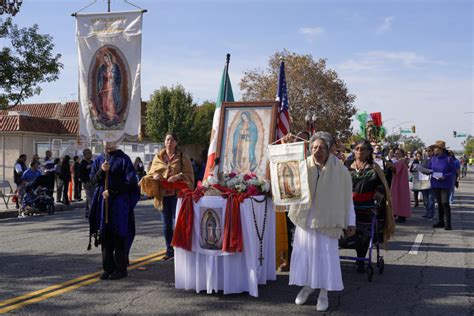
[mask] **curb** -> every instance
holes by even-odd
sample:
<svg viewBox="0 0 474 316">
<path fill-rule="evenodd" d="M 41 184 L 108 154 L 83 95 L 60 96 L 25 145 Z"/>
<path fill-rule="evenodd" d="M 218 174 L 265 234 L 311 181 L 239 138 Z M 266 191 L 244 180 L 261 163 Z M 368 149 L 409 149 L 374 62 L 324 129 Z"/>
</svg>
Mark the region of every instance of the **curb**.
<svg viewBox="0 0 474 316">
<path fill-rule="evenodd" d="M 65 205 L 61 203 L 55 203 L 55 212 L 72 211 L 70 210 L 77 209 L 84 209 L 85 207 L 85 201 L 80 201 L 82 202 L 74 202 L 69 205 Z M 0 210 L 0 219 L 15 218 L 17 218 L 19 213 L 17 209 L 13 208 L 14 209 Z"/>
</svg>

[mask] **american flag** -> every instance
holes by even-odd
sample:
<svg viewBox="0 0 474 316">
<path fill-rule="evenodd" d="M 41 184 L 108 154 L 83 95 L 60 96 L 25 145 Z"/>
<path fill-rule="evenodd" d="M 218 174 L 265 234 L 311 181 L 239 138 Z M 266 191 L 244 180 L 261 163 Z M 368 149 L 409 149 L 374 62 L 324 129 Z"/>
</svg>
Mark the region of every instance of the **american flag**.
<svg viewBox="0 0 474 316">
<path fill-rule="evenodd" d="M 277 124 L 277 138 L 279 139 L 286 135 L 290 131 L 289 108 L 288 99 L 286 79 L 285 77 L 284 62 L 282 58 L 280 65 L 278 83 L 276 98 L 276 101 L 279 102 Z"/>
</svg>

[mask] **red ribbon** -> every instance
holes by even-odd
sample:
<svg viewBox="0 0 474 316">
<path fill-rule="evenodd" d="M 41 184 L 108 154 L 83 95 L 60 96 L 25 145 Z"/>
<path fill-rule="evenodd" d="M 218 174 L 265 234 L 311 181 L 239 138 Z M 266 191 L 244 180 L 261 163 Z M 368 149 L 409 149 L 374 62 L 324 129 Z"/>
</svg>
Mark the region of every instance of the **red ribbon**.
<svg viewBox="0 0 474 316">
<path fill-rule="evenodd" d="M 375 199 L 374 198 L 375 191 L 369 191 L 371 192 L 359 193 L 353 192 L 353 201 L 356 202 L 363 202 L 371 200 Z"/>
<path fill-rule="evenodd" d="M 189 188 L 186 182 L 180 181 L 173 182 L 169 182 L 166 180 L 161 180 L 160 183 L 164 189 L 171 190 L 184 190 L 189 189 Z"/>
<path fill-rule="evenodd" d="M 215 184 L 213 187 L 223 192 L 222 195 L 223 198 L 227 198 L 225 219 L 222 251 L 230 253 L 243 251 L 243 238 L 241 221 L 240 210 L 240 205 L 249 195 L 245 193 L 240 193 L 234 190 Z"/>
<path fill-rule="evenodd" d="M 194 213 L 193 202 L 198 202 L 199 200 L 204 194 L 203 190 L 197 188 L 194 192 L 188 189 L 179 192 L 178 196 L 182 199 L 182 203 L 176 223 L 176 225 L 173 236 L 172 243 L 171 243 L 173 247 L 178 247 L 184 249 L 188 251 L 192 251 L 192 239 L 193 227 Z"/>
</svg>

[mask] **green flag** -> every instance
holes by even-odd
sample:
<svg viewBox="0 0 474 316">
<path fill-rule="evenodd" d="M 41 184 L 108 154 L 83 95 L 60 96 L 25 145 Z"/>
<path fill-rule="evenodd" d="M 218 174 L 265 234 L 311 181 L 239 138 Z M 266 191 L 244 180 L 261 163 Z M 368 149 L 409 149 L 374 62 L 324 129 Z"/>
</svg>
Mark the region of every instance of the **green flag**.
<svg viewBox="0 0 474 316">
<path fill-rule="evenodd" d="M 213 120 L 210 143 L 208 151 L 208 157 L 204 177 L 203 179 L 206 180 L 211 173 L 215 166 L 214 162 L 215 162 L 217 147 L 217 133 L 219 130 L 220 117 L 221 109 L 222 102 L 233 102 L 234 100 L 233 93 L 231 85 L 230 78 L 228 74 L 228 63 L 230 55 L 226 57 L 228 57 L 222 76 L 219 90 L 218 95 L 216 102 L 216 108 L 214 113 Z"/>
<path fill-rule="evenodd" d="M 216 108 L 220 108 L 222 104 L 222 102 L 233 102 L 234 100 L 233 93 L 231 85 L 230 78 L 228 74 L 228 70 L 227 65 L 224 69 L 221 80 L 220 86 L 216 103 Z M 225 92 L 226 89 L 226 94 Z"/>
</svg>

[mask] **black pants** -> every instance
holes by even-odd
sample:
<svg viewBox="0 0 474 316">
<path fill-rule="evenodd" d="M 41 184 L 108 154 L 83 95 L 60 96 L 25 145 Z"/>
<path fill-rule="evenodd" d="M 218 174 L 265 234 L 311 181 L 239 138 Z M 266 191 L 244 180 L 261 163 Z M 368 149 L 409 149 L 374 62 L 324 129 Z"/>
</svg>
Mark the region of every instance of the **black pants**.
<svg viewBox="0 0 474 316">
<path fill-rule="evenodd" d="M 65 204 L 69 204 L 69 200 L 68 195 L 69 185 L 70 179 L 68 179 L 62 182 L 64 183 L 63 187 L 62 202 Z"/>
<path fill-rule="evenodd" d="M 366 255 L 369 247 L 370 241 L 370 235 L 368 231 L 366 230 L 361 230 L 357 229 L 356 232 L 355 244 L 355 248 L 357 255 L 357 257 L 361 258 L 365 258 Z"/>
<path fill-rule="evenodd" d="M 74 177 L 74 199 L 77 200 L 81 199 L 82 183 L 83 182 L 80 182 L 78 177 Z"/>
<path fill-rule="evenodd" d="M 165 196 L 163 199 L 163 210 L 161 214 L 163 229 L 163 234 L 165 238 L 166 248 L 166 254 L 169 258 L 174 256 L 174 249 L 171 245 L 173 237 L 173 230 L 176 211 L 177 197 L 175 196 Z"/>
<path fill-rule="evenodd" d="M 451 211 L 449 202 L 450 190 L 451 189 L 445 189 L 433 188 L 432 190 L 438 205 L 439 223 L 444 224 L 444 222 L 447 226 L 451 226 Z M 446 221 L 445 223 L 445 219 L 446 217 Z"/>
<path fill-rule="evenodd" d="M 288 247 L 288 265 L 291 261 L 291 257 L 293 246 L 292 248 L 293 242 L 293 238 L 294 234 L 295 226 L 288 216 L 289 212 L 286 212 L 286 225 L 287 229 Z"/>
<path fill-rule="evenodd" d="M 102 253 L 102 260 L 103 270 L 109 274 L 116 273 L 127 275 L 127 240 L 125 237 L 121 237 L 112 231 L 106 230 L 103 235 L 101 247 Z"/>
</svg>

